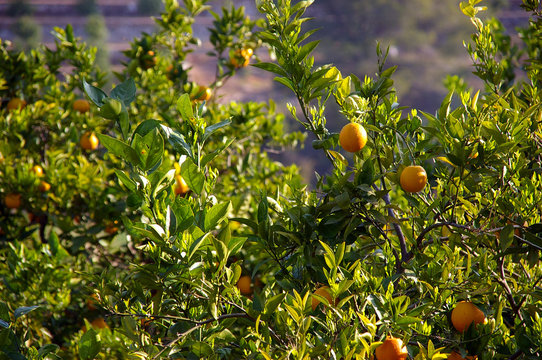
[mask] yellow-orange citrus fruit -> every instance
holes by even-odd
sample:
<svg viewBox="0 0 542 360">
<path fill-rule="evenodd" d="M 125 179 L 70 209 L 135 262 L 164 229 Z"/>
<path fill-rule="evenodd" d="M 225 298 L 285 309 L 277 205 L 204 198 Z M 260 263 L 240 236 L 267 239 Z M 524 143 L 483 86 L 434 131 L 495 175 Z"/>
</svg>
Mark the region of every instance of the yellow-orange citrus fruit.
<svg viewBox="0 0 542 360">
<path fill-rule="evenodd" d="M 99 301 L 98 295 L 94 293 L 88 298 L 87 297 L 86 304 L 87 308 L 92 311 L 92 310 L 96 310 L 97 308 L 96 306 Z"/>
<path fill-rule="evenodd" d="M 362 149 L 366 145 L 367 141 L 367 133 L 364 127 L 357 123 L 349 123 L 342 128 L 339 135 L 339 141 L 342 148 L 347 151 L 354 153 Z"/>
<path fill-rule="evenodd" d="M 414 193 L 421 191 L 427 183 L 427 174 L 424 168 L 420 166 L 414 165 L 410 165 L 403 169 L 400 176 L 400 183 L 403 190 L 407 192 Z"/>
<path fill-rule="evenodd" d="M 460 301 L 455 307 L 452 311 L 451 318 L 452 323 L 455 329 L 460 332 L 464 332 L 473 322 L 476 324 L 483 323 L 485 320 L 485 316 L 483 312 L 475 305 L 471 302 L 465 301 Z"/>
<path fill-rule="evenodd" d="M 100 318 L 97 318 L 91 322 L 91 325 L 96 328 L 108 328 L 108 326 L 104 319 L 102 317 L 98 317 Z"/>
<path fill-rule="evenodd" d="M 99 329 L 110 328 L 102 317 L 100 317 L 95 319 L 89 324 L 94 328 L 101 328 Z M 86 326 L 83 326 L 83 332 L 86 332 Z"/>
<path fill-rule="evenodd" d="M 450 360 L 476 360 L 477 358 L 477 356 L 468 356 L 465 358 L 463 358 L 460 354 L 455 351 L 453 351 L 448 357 L 447 359 Z"/>
<path fill-rule="evenodd" d="M 94 132 L 88 131 L 81 136 L 80 143 L 81 147 L 86 150 L 95 150 L 98 146 L 99 145 L 99 141 L 97 137 Z"/>
<path fill-rule="evenodd" d="M 20 207 L 22 202 L 21 198 L 21 194 L 15 193 L 10 193 L 5 196 L 4 201 L 6 207 L 12 209 L 16 209 Z"/>
<path fill-rule="evenodd" d="M 31 172 L 35 174 L 38 178 L 39 177 L 43 176 L 44 172 L 42 167 L 39 165 L 34 165 L 31 170 Z"/>
<path fill-rule="evenodd" d="M 316 290 L 315 290 L 314 294 L 318 295 L 327 299 L 330 305 L 334 303 L 331 295 L 329 291 L 329 287 L 327 286 L 321 286 L 321 287 Z M 317 297 L 313 297 L 312 296 L 311 305 L 313 311 L 317 308 L 321 301 L 316 298 Z"/>
<path fill-rule="evenodd" d="M 14 110 L 18 110 L 23 109 L 26 105 L 27 104 L 25 100 L 23 99 L 18 98 L 14 98 L 10 100 L 7 105 L 7 109 L 10 111 Z"/>
<path fill-rule="evenodd" d="M 377 360 L 405 360 L 408 356 L 407 348 L 403 344 L 402 340 L 391 336 L 387 336 L 384 342 L 376 348 L 375 353 Z"/>
<path fill-rule="evenodd" d="M 111 235 L 116 233 L 118 230 L 118 220 L 115 220 L 115 221 L 108 223 L 105 229 L 105 233 L 106 232 Z"/>
<path fill-rule="evenodd" d="M 189 188 L 187 184 L 181 175 L 176 175 L 176 179 L 175 192 L 176 195 L 181 195 L 181 196 L 185 194 L 189 191 Z"/>
<path fill-rule="evenodd" d="M 196 100 L 201 101 L 209 101 L 212 95 L 212 90 L 208 87 L 204 86 L 200 86 L 198 90 L 196 96 L 197 94 Z"/>
<path fill-rule="evenodd" d="M 246 48 L 248 49 L 237 49 L 234 53 L 230 60 L 232 64 L 235 68 L 239 68 L 248 66 L 250 62 L 250 58 L 251 58 L 253 54 L 253 50 L 250 48 Z"/>
<path fill-rule="evenodd" d="M 38 187 L 39 191 L 44 192 L 46 192 L 50 190 L 51 189 L 51 185 L 48 183 L 44 181 L 41 181 Z"/>
<path fill-rule="evenodd" d="M 250 276 L 246 275 L 240 277 L 236 285 L 242 295 L 250 295 L 252 292 L 251 285 L 252 281 Z"/>
<path fill-rule="evenodd" d="M 74 101 L 73 105 L 73 109 L 81 113 L 85 113 L 89 111 L 90 109 L 90 105 L 88 101 L 84 99 L 78 99 Z"/>
</svg>

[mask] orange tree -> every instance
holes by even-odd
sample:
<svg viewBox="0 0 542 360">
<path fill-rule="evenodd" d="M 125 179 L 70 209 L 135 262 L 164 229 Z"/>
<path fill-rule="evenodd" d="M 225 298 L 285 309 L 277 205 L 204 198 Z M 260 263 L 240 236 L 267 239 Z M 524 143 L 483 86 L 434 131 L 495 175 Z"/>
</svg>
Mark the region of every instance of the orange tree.
<svg viewBox="0 0 542 360">
<path fill-rule="evenodd" d="M 2 280 L 0 284 L 3 352 L 16 357 L 18 345 L 25 343 L 28 348 L 46 343 L 60 343 L 62 338 L 80 329 L 82 322 L 77 316 L 84 304 L 85 280 L 73 271 L 90 271 L 88 259 L 98 268 L 107 262 L 102 256 L 110 253 L 110 235 L 105 232 L 106 220 L 117 217 L 123 207 L 114 182 L 113 166 L 115 162 L 103 148 L 87 147 L 80 141 L 86 132 L 100 132 L 105 124 L 103 119 L 92 112 L 82 90 L 82 79 L 91 76 L 101 84 L 105 83 L 105 74 L 93 67 L 96 50 L 74 38 L 73 29 L 69 26 L 64 29 L 54 29 L 55 49 L 40 47 L 27 54 L 11 50 L 9 42 L 0 42 L 0 96 L 3 102 L 0 111 L 0 198 L 0 251 Z M 36 308 L 41 309 L 31 316 L 21 317 Z M 18 98 L 20 106 L 9 106 Z M 49 347 L 42 351 L 44 355 L 53 348 Z M 21 337 L 13 341 L 14 332 Z"/>
<path fill-rule="evenodd" d="M 540 1 L 525 0 L 523 5 L 532 18 L 521 32 L 522 47 L 511 47 L 511 40 L 497 20 L 480 21 L 478 0 L 461 3 L 461 11 L 472 20 L 475 32 L 466 46 L 485 89 L 454 89 L 433 114 L 400 107 L 393 86 L 394 67 L 386 67 L 386 52 L 377 46 L 378 64 L 375 76 L 344 76 L 332 65 L 316 66 L 311 54 L 319 43 L 308 39 L 314 31 L 302 31 L 303 15 L 313 1 L 261 0 L 255 2 L 265 18 L 256 37 L 238 16 L 240 10 L 232 9 L 216 15 L 211 37 L 218 63 L 212 98 L 198 102 L 182 60 L 171 67 L 184 75 L 176 82 L 165 77 L 168 57 L 184 59 L 187 44 L 198 42 L 189 35 L 193 17 L 204 10 L 205 1 L 185 0 L 182 5 L 170 0 L 158 22 L 167 30 L 135 40 L 126 72 L 118 74 L 121 81 L 108 95 L 97 78 L 85 75 L 84 90 L 105 121 L 116 125 L 117 130 L 97 135 L 112 160 L 118 186 L 127 205 L 119 224 L 129 239 L 109 266 L 81 267 L 81 279 L 94 293 L 87 306 L 98 313 L 85 321 L 85 329 L 54 342 L 35 331 L 27 334 L 17 321 L 44 322 L 35 306 L 43 290 L 33 289 L 17 299 L 14 292 L 0 310 L 3 344 L 10 344 L 8 356 L 83 358 L 133 358 L 370 359 L 436 359 L 457 358 L 500 359 L 539 359 L 542 352 L 541 224 L 540 123 L 542 116 L 540 85 Z M 276 80 L 294 93 L 298 104 L 287 104 L 292 116 L 316 137 L 312 147 L 331 163 L 330 174 L 318 175 L 316 189 L 310 190 L 300 180 L 295 167 L 283 167 L 260 152 L 272 144 L 285 145 L 303 138 L 298 134 L 283 136 L 281 115 L 275 113 L 273 104 L 220 104 L 215 101 L 220 83 L 242 67 L 246 49 L 267 46 L 276 62 L 255 64 L 259 68 L 277 74 Z M 28 245 L 15 239 L 19 258 L 31 256 L 36 264 L 42 251 L 59 258 L 48 262 L 60 286 L 68 277 L 57 264 L 67 258 L 53 235 L 47 246 L 28 251 Z M 357 130 L 339 135 L 327 130 L 327 117 L 342 127 L 353 122 Z M 338 114 L 325 111 L 330 98 L 338 104 Z M 190 190 L 176 191 L 179 173 Z M 231 29 L 244 29 L 232 36 Z"/>
</svg>

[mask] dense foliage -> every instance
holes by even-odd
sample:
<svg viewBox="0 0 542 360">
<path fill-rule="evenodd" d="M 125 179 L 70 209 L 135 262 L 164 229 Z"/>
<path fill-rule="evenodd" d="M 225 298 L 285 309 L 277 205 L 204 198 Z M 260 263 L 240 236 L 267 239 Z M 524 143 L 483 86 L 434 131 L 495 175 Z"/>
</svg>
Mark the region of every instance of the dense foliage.
<svg viewBox="0 0 542 360">
<path fill-rule="evenodd" d="M 433 114 L 401 106 L 392 84 L 396 67 L 385 65 L 388 52 L 378 44 L 376 75 L 345 75 L 333 65 L 316 66 L 313 53 L 318 44 L 302 26 L 309 20 L 302 16 L 313 1 L 256 0 L 262 19 L 250 20 L 242 8 L 228 7 L 215 14 L 203 0 L 165 1 L 156 32 L 134 39 L 115 87 L 106 90 L 103 72 L 93 66 L 97 52 L 74 38 L 72 28 L 56 29 L 56 49 L 39 48 L 26 55 L 10 49 L 6 42 L 0 43 L 0 93 L 4 100 L 0 115 L 0 181 L 0 293 L 0 359 L 159 359 L 237 358 L 260 359 L 442 359 L 450 358 L 507 359 L 540 359 L 542 352 L 542 268 L 541 127 L 542 117 L 541 51 L 542 14 L 539 0 L 523 0 L 532 20 L 520 32 L 522 44 L 515 45 L 497 20 L 481 21 L 479 0 L 462 1 L 460 11 L 472 21 L 474 34 L 465 44 L 484 89 L 472 90 L 458 83 Z M 285 151 L 303 141 L 304 133 L 284 133 L 285 115 L 277 112 L 274 102 L 221 103 L 217 101 L 223 84 L 250 64 L 276 75 L 275 80 L 295 95 L 297 104 L 287 104 L 291 116 L 316 138 L 312 144 L 315 156 L 325 157 L 332 167 L 328 174 L 318 174 L 314 190 L 305 185 L 296 166 L 285 166 L 268 156 L 272 149 Z M 185 63 L 187 54 L 201 41 L 193 36 L 192 25 L 204 11 L 215 17 L 209 34 L 217 71 L 212 84 L 195 84 Z M 330 116 L 336 125 L 361 124 L 359 147 L 344 146 L 348 140 L 327 128 Z M 267 49 L 271 55 L 269 62 L 256 61 Z M 337 114 L 325 110 L 334 101 Z"/>
</svg>

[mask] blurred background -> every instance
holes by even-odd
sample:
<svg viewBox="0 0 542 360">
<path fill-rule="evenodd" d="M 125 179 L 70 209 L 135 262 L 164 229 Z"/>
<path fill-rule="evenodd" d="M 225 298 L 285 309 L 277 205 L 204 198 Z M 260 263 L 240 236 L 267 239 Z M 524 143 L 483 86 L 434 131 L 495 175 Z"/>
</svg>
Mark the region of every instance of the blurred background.
<svg viewBox="0 0 542 360">
<path fill-rule="evenodd" d="M 376 41 L 384 48 L 389 47 L 388 65 L 399 65 L 394 78 L 400 104 L 433 113 L 447 92 L 446 83 L 453 81 L 453 76 L 464 78 L 467 87 L 482 88 L 471 74 L 473 67 L 462 42 L 469 40 L 473 27 L 468 18 L 461 13 L 458 0 L 316 0 L 306 15 L 315 19 L 307 24 L 307 28 L 321 28 L 312 38 L 322 40 L 316 51 L 316 62 L 320 64 L 333 63 L 345 76 L 352 72 L 362 79 L 366 75 L 373 76 L 376 70 Z M 158 17 L 163 6 L 161 0 L 0 0 L 0 38 L 12 41 L 16 48 L 28 50 L 42 43 L 53 47 L 53 37 L 50 33 L 55 26 L 64 27 L 69 23 L 73 25 L 75 34 L 99 49 L 97 62 L 100 67 L 112 71 L 119 67 L 124 59 L 123 50 L 129 49 L 129 43 L 143 32 L 152 33 L 154 29 L 153 15 Z M 220 93 L 220 101 L 264 101 L 273 98 L 284 112 L 286 102 L 296 103 L 290 91 L 272 80 L 273 76 L 255 68 L 247 67 L 227 83 Z M 198 18 L 194 27 L 195 35 L 201 38 L 203 45 L 191 53 L 185 66 L 192 66 L 193 81 L 203 84 L 213 82 L 215 72 L 215 59 L 205 55 L 210 48 L 207 30 L 213 19 L 208 12 Z M 483 16 L 497 16 L 512 36 L 516 26 L 524 26 L 528 20 L 524 11 L 520 8 L 521 0 L 487 0 L 480 3 L 490 8 Z M 304 150 L 283 152 L 278 159 L 286 163 L 297 162 L 308 180 L 313 180 L 313 171 L 326 172 L 327 164 L 316 161 L 309 136 Z M 248 14 L 253 18 L 260 17 L 252 0 L 215 0 L 208 3 L 218 13 L 222 6 L 245 6 Z M 328 127 L 337 132 L 347 121 L 335 112 L 330 100 Z M 257 53 L 261 58 L 268 58 L 264 48 Z M 298 124 L 290 122 L 291 130 L 299 130 Z"/>
</svg>

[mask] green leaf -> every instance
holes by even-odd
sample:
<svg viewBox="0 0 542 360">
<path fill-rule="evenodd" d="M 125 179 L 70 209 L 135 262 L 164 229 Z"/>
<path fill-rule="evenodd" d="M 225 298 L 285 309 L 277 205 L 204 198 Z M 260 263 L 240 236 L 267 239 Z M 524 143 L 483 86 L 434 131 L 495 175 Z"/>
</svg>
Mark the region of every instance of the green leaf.
<svg viewBox="0 0 542 360">
<path fill-rule="evenodd" d="M 301 63 L 314 49 L 319 43 L 321 41 L 317 40 L 308 43 L 303 46 L 299 49 L 299 52 L 296 60 Z"/>
<path fill-rule="evenodd" d="M 22 316 L 23 316 L 36 309 L 40 307 L 39 305 L 34 305 L 36 306 L 25 306 L 17 308 L 14 312 L 14 316 L 16 320 L 17 319 Z"/>
<path fill-rule="evenodd" d="M 198 167 L 193 163 L 191 159 L 187 159 L 181 166 L 181 174 L 183 178 L 186 182 L 190 189 L 193 190 L 196 194 L 200 195 L 203 189 L 205 181 L 205 177 Z"/>
<path fill-rule="evenodd" d="M 158 120 L 153 119 L 149 119 L 144 121 L 140 123 L 134 131 L 134 134 L 138 134 L 143 137 L 147 134 L 153 130 L 157 128 L 160 130 L 161 128 L 162 123 Z"/>
<path fill-rule="evenodd" d="M 454 91 L 450 91 L 445 98 L 442 103 L 438 111 L 438 119 L 442 121 L 447 117 L 450 111 L 450 107 Z"/>
<path fill-rule="evenodd" d="M 207 127 L 206 128 L 203 137 L 203 142 L 204 142 L 215 132 L 219 129 L 228 125 L 231 124 L 231 119 L 226 119 L 228 120 L 225 120 Z"/>
<path fill-rule="evenodd" d="M 222 145 L 222 146 L 210 153 L 209 153 L 202 157 L 200 164 L 201 167 L 204 167 L 211 161 L 215 158 L 227 148 L 236 140 L 234 139 L 230 139 L 227 143 Z"/>
<path fill-rule="evenodd" d="M 270 72 L 274 73 L 283 77 L 288 77 L 287 73 L 283 68 L 278 65 L 274 63 L 261 62 L 253 65 L 253 66 L 264 70 Z"/>
<path fill-rule="evenodd" d="M 55 352 L 59 349 L 59 346 L 55 344 L 47 344 L 43 346 L 42 345 L 38 351 L 39 356 L 43 358 L 48 355 Z"/>
<path fill-rule="evenodd" d="M 214 353 L 213 349 L 206 343 L 204 342 L 195 342 L 191 347 L 191 351 L 197 356 L 200 358 L 207 357 L 213 355 Z"/>
<path fill-rule="evenodd" d="M 98 134 L 97 136 L 106 149 L 115 155 L 134 165 L 139 166 L 140 162 L 138 154 L 134 149 L 127 144 L 123 142 L 108 135 L 102 134 Z"/>
<path fill-rule="evenodd" d="M 284 299 L 286 295 L 286 293 L 282 293 L 272 297 L 266 301 L 264 310 L 264 314 L 269 315 L 273 314 L 277 308 L 282 302 Z"/>
<path fill-rule="evenodd" d="M 122 83 L 118 85 L 111 91 L 110 96 L 112 98 L 120 100 L 124 105 L 125 107 L 129 107 L 130 103 L 135 100 L 136 92 L 136 87 L 135 82 L 132 78 L 128 78 Z"/>
<path fill-rule="evenodd" d="M 213 229 L 223 221 L 226 217 L 231 209 L 231 201 L 229 201 L 224 203 L 218 204 L 212 207 L 205 215 L 204 227 L 204 231 L 209 231 Z"/>
<path fill-rule="evenodd" d="M 132 146 L 137 153 L 139 153 L 139 158 L 142 170 L 147 171 L 153 168 L 161 163 L 164 149 L 164 141 L 158 129 L 155 128 L 142 137 L 138 134 L 135 134 Z"/>
<path fill-rule="evenodd" d="M 187 204 L 182 204 L 184 205 L 176 206 L 172 209 L 174 210 L 177 223 L 177 231 L 180 232 L 187 230 L 191 226 L 193 225 L 194 221 L 194 215 L 191 206 Z"/>
<path fill-rule="evenodd" d="M 97 337 L 97 333 L 94 329 L 90 328 L 84 333 L 79 342 L 79 351 L 78 349 L 79 357 L 83 360 L 94 359 L 99 352 L 101 348 L 101 344 Z"/>
<path fill-rule="evenodd" d="M 104 100 L 108 97 L 106 93 L 102 90 L 101 89 L 89 84 L 84 79 L 83 82 L 83 87 L 85 92 L 92 102 L 98 106 L 98 107 L 102 107 L 104 104 Z"/>
<path fill-rule="evenodd" d="M 234 255 L 235 254 L 242 248 L 247 239 L 247 237 L 232 237 L 228 243 L 228 248 L 230 252 L 230 254 Z"/>
<path fill-rule="evenodd" d="M 293 83 L 288 79 L 285 77 L 275 77 L 274 80 L 286 86 L 290 89 L 295 93 L 297 91 L 295 91 Z"/>
<path fill-rule="evenodd" d="M 188 257 L 188 261 L 190 261 L 190 260 L 195 253 L 203 244 L 206 239 L 210 236 L 213 236 L 209 233 L 205 233 L 205 234 L 195 240 L 191 245 L 189 249 Z"/>
<path fill-rule="evenodd" d="M 127 189 L 132 192 L 136 191 L 137 187 L 137 184 L 127 175 L 122 171 L 118 169 L 114 169 L 115 172 L 120 182 L 125 185 Z"/>
<path fill-rule="evenodd" d="M 184 121 L 190 121 L 190 119 L 194 118 L 194 115 L 192 106 L 189 95 L 185 92 L 179 99 L 177 102 L 176 107 L 177 105 L 177 110 L 180 112 L 181 116 Z"/>
<path fill-rule="evenodd" d="M 69 255 L 67 251 L 61 246 L 58 236 L 55 231 L 51 231 L 48 241 L 51 252 L 53 256 L 59 258 L 57 259 L 62 259 L 68 257 Z"/>
</svg>

